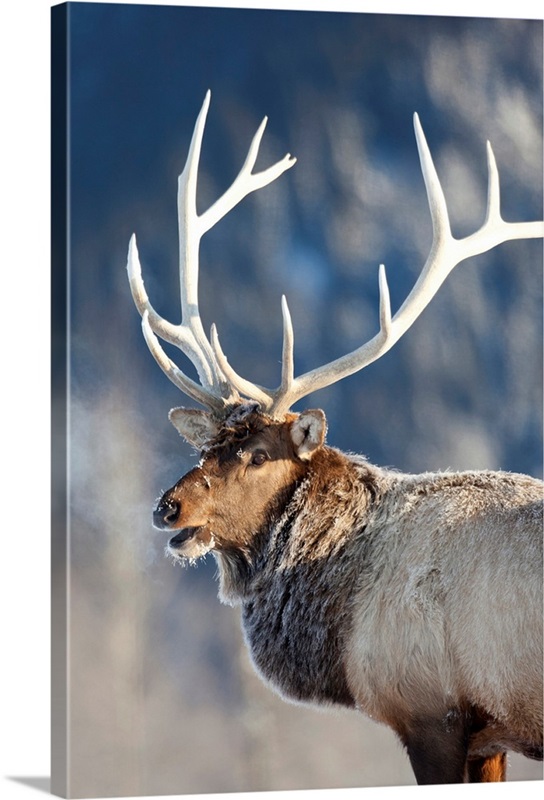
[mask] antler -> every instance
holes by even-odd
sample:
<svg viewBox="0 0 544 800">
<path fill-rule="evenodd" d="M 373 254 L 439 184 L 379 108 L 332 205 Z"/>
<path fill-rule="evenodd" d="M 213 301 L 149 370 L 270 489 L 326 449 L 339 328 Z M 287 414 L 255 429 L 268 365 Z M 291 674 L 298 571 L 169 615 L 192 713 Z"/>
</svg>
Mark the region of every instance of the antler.
<svg viewBox="0 0 544 800">
<path fill-rule="evenodd" d="M 178 205 L 180 242 L 180 274 L 182 323 L 174 325 L 161 318 L 150 304 L 145 290 L 134 235 L 129 246 L 128 271 L 133 298 L 141 314 L 144 336 L 153 355 L 165 373 L 182 391 L 220 416 L 225 416 L 233 405 L 242 401 L 242 397 L 257 401 L 264 412 L 279 419 L 298 400 L 362 369 L 385 354 L 404 334 L 422 312 L 455 266 L 469 257 L 483 253 L 508 240 L 544 237 L 544 221 L 508 223 L 501 218 L 499 176 L 491 145 L 487 142 L 488 178 L 487 210 L 484 223 L 474 234 L 458 240 L 452 236 L 446 202 L 418 116 L 414 115 L 415 136 L 432 219 L 433 239 L 429 256 L 413 288 L 396 314 L 392 317 L 384 264 L 379 267 L 379 331 L 373 338 L 348 354 L 295 378 L 293 352 L 293 329 L 286 299 L 282 296 L 283 336 L 282 372 L 280 386 L 272 391 L 240 377 L 229 364 L 221 348 L 215 326 L 211 328 L 211 344 L 205 336 L 198 310 L 198 251 L 201 237 L 249 193 L 270 183 L 297 161 L 288 154 L 279 162 L 259 173 L 252 173 L 267 120 L 263 120 L 252 141 L 244 165 L 230 188 L 201 216 L 196 213 L 197 172 L 204 127 L 210 99 L 208 92 L 196 123 L 185 167 L 179 178 Z M 190 359 L 197 370 L 201 385 L 187 377 L 170 359 L 160 345 L 157 335 L 180 348 Z"/>
<path fill-rule="evenodd" d="M 380 330 L 374 337 L 355 350 L 335 360 L 295 378 L 293 374 L 293 335 L 286 299 L 282 297 L 282 308 L 284 324 L 284 345 L 281 383 L 277 390 L 271 391 L 245 381 L 231 368 L 221 350 L 215 329 L 212 329 L 212 342 L 220 367 L 230 382 L 242 393 L 258 401 L 263 409 L 273 416 L 280 417 L 296 402 L 306 395 L 340 380 L 367 366 L 387 352 L 402 336 L 419 316 L 438 290 L 450 272 L 462 261 L 472 256 L 483 253 L 503 242 L 516 239 L 539 238 L 544 237 L 544 221 L 508 223 L 501 218 L 499 176 L 491 145 L 487 142 L 488 180 L 487 212 L 484 223 L 474 234 L 458 240 L 452 236 L 446 202 L 418 116 L 414 114 L 415 135 L 432 219 L 433 239 L 429 255 L 416 283 L 397 313 L 392 318 L 385 268 L 383 264 L 379 268 L 379 283 L 380 301 L 379 308 Z"/>
<path fill-rule="evenodd" d="M 241 400 L 234 384 L 227 380 L 204 332 L 198 308 L 198 258 L 200 241 L 203 235 L 221 219 L 248 194 L 267 185 L 296 162 L 288 153 L 283 159 L 262 172 L 252 173 L 267 120 L 265 116 L 252 141 L 245 162 L 233 183 L 209 209 L 199 216 L 196 210 L 197 174 L 203 134 L 211 95 L 208 91 L 196 122 L 185 166 L 178 180 L 178 204 L 180 283 L 182 322 L 177 326 L 163 319 L 152 307 L 144 286 L 135 235 L 130 240 L 127 267 L 132 296 L 141 315 L 143 332 L 149 348 L 159 365 L 174 384 L 190 397 L 220 415 Z M 196 368 L 201 386 L 184 374 L 172 361 L 162 348 L 157 336 L 181 349 Z"/>
</svg>

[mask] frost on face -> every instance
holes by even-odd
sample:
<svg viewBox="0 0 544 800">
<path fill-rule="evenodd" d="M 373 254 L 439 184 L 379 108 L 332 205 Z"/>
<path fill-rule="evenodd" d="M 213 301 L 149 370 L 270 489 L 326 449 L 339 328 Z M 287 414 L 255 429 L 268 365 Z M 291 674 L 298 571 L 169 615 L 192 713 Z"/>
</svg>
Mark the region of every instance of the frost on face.
<svg viewBox="0 0 544 800">
<path fill-rule="evenodd" d="M 165 556 L 174 564 L 178 564 L 181 566 L 196 566 L 198 562 L 204 558 L 207 554 L 215 548 L 215 539 L 213 533 L 210 533 L 210 537 L 208 541 L 203 541 L 197 538 L 191 540 L 187 548 L 187 552 L 181 552 L 173 548 L 168 544 L 165 548 Z"/>
</svg>

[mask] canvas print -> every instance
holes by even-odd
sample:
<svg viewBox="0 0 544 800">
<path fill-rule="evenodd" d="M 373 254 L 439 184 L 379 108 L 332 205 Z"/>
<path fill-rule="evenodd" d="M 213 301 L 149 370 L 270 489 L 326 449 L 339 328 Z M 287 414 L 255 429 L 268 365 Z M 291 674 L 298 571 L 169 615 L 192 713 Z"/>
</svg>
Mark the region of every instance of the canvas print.
<svg viewBox="0 0 544 800">
<path fill-rule="evenodd" d="M 53 230 L 53 527 L 53 793 L 68 797 L 108 797 L 477 782 L 542 780 L 542 54 L 542 23 L 534 20 L 193 7 L 68 3 L 52 8 Z"/>
</svg>

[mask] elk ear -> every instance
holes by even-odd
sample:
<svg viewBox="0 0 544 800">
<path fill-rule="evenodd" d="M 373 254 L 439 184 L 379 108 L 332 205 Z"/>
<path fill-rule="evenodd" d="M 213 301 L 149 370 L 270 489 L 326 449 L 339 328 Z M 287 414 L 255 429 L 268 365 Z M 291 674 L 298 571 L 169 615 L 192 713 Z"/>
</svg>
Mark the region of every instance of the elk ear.
<svg viewBox="0 0 544 800">
<path fill-rule="evenodd" d="M 171 410 L 168 415 L 171 422 L 185 440 L 199 450 L 207 443 L 216 436 L 219 430 L 219 425 L 209 412 L 193 409 L 187 409 L 182 407 L 178 407 Z"/>
<path fill-rule="evenodd" d="M 319 409 L 306 410 L 298 416 L 291 425 L 290 431 L 292 440 L 296 450 L 297 455 L 304 460 L 309 460 L 315 451 L 324 443 L 327 425 L 325 415 L 323 411 Z"/>
</svg>

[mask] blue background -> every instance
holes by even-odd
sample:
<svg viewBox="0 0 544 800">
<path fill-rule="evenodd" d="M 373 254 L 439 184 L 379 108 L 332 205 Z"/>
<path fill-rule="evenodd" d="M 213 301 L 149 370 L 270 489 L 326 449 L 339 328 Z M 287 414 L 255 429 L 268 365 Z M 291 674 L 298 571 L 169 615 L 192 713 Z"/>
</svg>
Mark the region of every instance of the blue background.
<svg viewBox="0 0 544 800">
<path fill-rule="evenodd" d="M 195 120 L 207 89 L 213 91 L 201 158 L 198 206 L 206 209 L 235 178 L 262 117 L 270 117 L 256 168 L 264 168 L 290 151 L 298 162 L 272 185 L 249 197 L 205 236 L 201 251 L 200 308 L 206 330 L 215 321 L 231 364 L 245 377 L 271 387 L 278 384 L 281 347 L 280 294 L 286 293 L 294 322 L 297 375 L 353 349 L 376 333 L 378 322 L 377 268 L 386 264 L 395 312 L 415 281 L 430 248 L 431 228 L 412 126 L 412 112 L 418 111 L 448 200 L 454 235 L 470 234 L 484 221 L 486 185 L 485 140 L 492 140 L 501 175 L 504 216 L 510 220 L 542 219 L 542 24 L 535 21 L 89 4 L 68 4 L 69 189 L 70 497 L 72 549 L 72 779 L 74 791 L 97 795 L 351 786 L 413 782 L 405 757 L 388 733 L 370 723 L 288 706 L 259 684 L 246 665 L 236 614 L 216 602 L 212 557 L 194 570 L 177 570 L 163 558 L 164 539 L 150 528 L 153 500 L 195 462 L 195 456 L 166 420 L 170 407 L 190 404 L 157 368 L 143 341 L 125 272 L 129 236 L 136 231 L 146 287 L 155 308 L 170 321 L 179 322 L 177 259 L 176 178 L 182 169 Z M 519 241 L 461 264 L 404 338 L 379 363 L 303 401 L 297 407 L 322 407 L 329 418 L 329 444 L 366 454 L 373 462 L 406 470 L 493 468 L 541 474 L 542 241 Z M 195 374 L 182 355 L 167 348 L 183 370 Z M 523 760 L 518 776 L 535 777 Z"/>
</svg>

